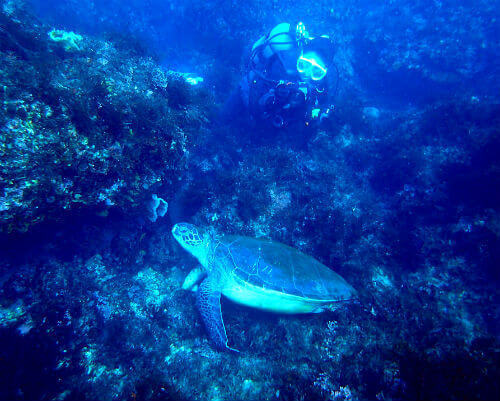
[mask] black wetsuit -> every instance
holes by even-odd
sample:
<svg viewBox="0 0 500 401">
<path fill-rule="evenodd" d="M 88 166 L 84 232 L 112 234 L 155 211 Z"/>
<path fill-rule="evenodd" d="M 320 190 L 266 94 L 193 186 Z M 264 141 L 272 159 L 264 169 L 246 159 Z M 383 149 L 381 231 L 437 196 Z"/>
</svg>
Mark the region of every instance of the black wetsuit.
<svg viewBox="0 0 500 401">
<path fill-rule="evenodd" d="M 296 69 L 285 69 L 284 61 L 294 67 L 301 52 L 296 44 L 289 50 L 274 53 L 269 57 L 265 57 L 263 53 L 269 42 L 269 34 L 267 38 L 261 45 L 254 48 L 250 57 L 245 77 L 241 81 L 237 91 L 227 101 L 221 114 L 224 120 L 233 122 L 243 119 L 250 120 L 252 126 L 267 129 L 284 129 L 289 128 L 300 135 L 300 131 L 315 126 L 320 120 L 320 115 L 329 108 L 327 89 L 328 85 L 328 74 L 320 81 L 314 81 L 304 82 Z M 320 109 L 319 113 L 313 117 L 312 109 Z"/>
<path fill-rule="evenodd" d="M 274 54 L 268 59 L 259 54 L 259 48 L 253 53 L 246 76 L 240 85 L 240 89 L 244 102 L 247 106 L 252 117 L 259 123 L 279 128 L 283 128 L 291 126 L 310 126 L 313 121 L 312 110 L 316 108 L 323 109 L 328 108 L 327 83 L 327 77 L 320 81 L 303 82 L 298 72 L 288 73 L 284 66 L 282 58 L 288 56 L 295 61 L 301 52 L 295 47 L 290 50 Z"/>
</svg>

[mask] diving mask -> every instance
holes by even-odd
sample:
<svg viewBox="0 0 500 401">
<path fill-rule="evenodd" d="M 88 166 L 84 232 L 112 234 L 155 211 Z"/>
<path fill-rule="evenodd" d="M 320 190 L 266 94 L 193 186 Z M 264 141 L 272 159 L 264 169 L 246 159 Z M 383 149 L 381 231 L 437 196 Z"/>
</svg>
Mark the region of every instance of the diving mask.
<svg viewBox="0 0 500 401">
<path fill-rule="evenodd" d="M 323 64 L 319 58 L 313 53 L 309 53 L 305 54 L 301 54 L 297 61 L 296 67 L 298 72 L 311 79 L 315 81 L 319 81 L 323 79 L 327 73 L 327 69 Z"/>
</svg>

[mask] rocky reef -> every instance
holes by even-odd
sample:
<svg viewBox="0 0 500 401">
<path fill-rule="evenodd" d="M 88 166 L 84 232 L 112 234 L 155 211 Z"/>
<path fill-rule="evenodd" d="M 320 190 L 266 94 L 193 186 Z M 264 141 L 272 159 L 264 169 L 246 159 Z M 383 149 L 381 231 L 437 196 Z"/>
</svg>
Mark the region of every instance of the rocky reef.
<svg viewBox="0 0 500 401">
<path fill-rule="evenodd" d="M 27 232 L 34 225 L 45 220 L 64 219 L 75 212 L 92 210 L 99 215 L 106 215 L 113 206 L 127 214 L 142 215 L 154 191 L 170 198 L 175 191 L 181 171 L 185 168 L 188 137 L 199 130 L 201 123 L 206 119 L 208 94 L 193 90 L 180 75 L 162 70 L 154 60 L 131 50 L 118 49 L 112 42 L 86 37 L 70 32 L 52 30 L 47 26 L 33 22 L 33 17 L 23 14 L 9 15 L 4 9 L 2 16 L 1 89 L 2 107 L 0 118 L 2 133 L 0 146 L 2 162 L 0 209 L 0 229 L 2 233 Z"/>
<path fill-rule="evenodd" d="M 224 33 L 226 60 L 217 59 L 208 46 L 205 54 L 187 50 L 185 54 L 205 77 L 205 85 L 190 85 L 173 67 L 181 57 L 170 42 L 162 54 L 153 29 L 145 33 L 150 20 L 133 3 L 107 15 L 105 6 L 65 2 L 43 21 L 30 10 L 30 2 L 0 1 L 0 254 L 0 398 L 7 400 L 446 400 L 500 400 L 500 296 L 499 289 L 500 239 L 500 103 L 492 54 L 497 52 L 492 4 L 480 1 L 475 12 L 471 6 L 433 2 L 436 14 L 427 12 L 423 0 L 368 8 L 364 1 L 292 6 L 287 3 L 250 1 L 237 22 L 231 19 L 232 2 L 223 2 L 212 25 L 213 2 L 166 6 L 178 25 L 192 23 L 202 44 L 216 41 Z M 171 224 L 184 220 L 225 233 L 271 238 L 297 248 L 337 271 L 359 292 L 360 300 L 332 313 L 299 316 L 267 314 L 223 301 L 222 308 L 230 342 L 241 354 L 219 353 L 210 345 L 196 309 L 195 294 L 181 290 L 183 279 L 197 263 L 171 238 Z M 338 45 L 335 56 L 340 78 L 334 118 L 304 141 L 285 132 L 262 138 L 257 130 L 215 123 L 214 112 L 237 82 L 239 62 L 227 68 L 227 61 L 242 58 L 244 45 L 257 37 L 273 12 L 285 18 L 310 14 L 310 24 L 335 35 Z M 127 20 L 130 36 L 90 33 L 90 27 L 52 26 L 45 21 L 77 14 L 90 24 L 89 13 L 99 14 L 108 33 Z M 166 56 L 172 57 L 172 68 L 165 68 Z M 418 87 L 432 82 L 428 93 Z M 380 22 L 391 16 L 391 25 Z"/>
</svg>

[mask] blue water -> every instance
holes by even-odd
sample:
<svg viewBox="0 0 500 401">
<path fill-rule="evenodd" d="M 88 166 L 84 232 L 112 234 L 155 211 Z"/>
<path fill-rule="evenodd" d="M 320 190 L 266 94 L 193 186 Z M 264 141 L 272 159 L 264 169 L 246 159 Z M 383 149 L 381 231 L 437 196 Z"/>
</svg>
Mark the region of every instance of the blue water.
<svg viewBox="0 0 500 401">
<path fill-rule="evenodd" d="M 488 1 L 271 1 L 76 1 L 2 0 L 0 10 L 0 400 L 28 400 L 500 400 L 500 252 L 500 119 L 499 4 Z M 277 45 L 271 45 L 273 29 L 283 23 L 291 24 Z"/>
</svg>

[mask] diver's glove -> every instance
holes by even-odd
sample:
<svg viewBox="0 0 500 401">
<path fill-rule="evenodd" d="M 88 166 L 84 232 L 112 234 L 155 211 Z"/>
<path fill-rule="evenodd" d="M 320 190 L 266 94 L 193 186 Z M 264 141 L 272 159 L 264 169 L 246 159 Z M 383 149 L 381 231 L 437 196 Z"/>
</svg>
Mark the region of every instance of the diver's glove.
<svg viewBox="0 0 500 401">
<path fill-rule="evenodd" d="M 333 105 L 331 105 L 323 111 L 319 116 L 319 118 L 320 124 L 323 120 L 328 119 L 329 119 L 333 113 L 335 106 Z"/>
<path fill-rule="evenodd" d="M 322 111 L 320 108 L 315 108 L 311 110 L 311 119 L 314 120 L 319 120 L 320 123 L 324 120 L 329 118 L 333 113 L 334 107 L 334 105 L 330 105 L 330 106 Z"/>
<path fill-rule="evenodd" d="M 322 111 L 318 108 L 314 108 L 313 110 L 312 108 L 311 114 L 311 118 L 314 120 L 318 118 L 320 114 L 320 111 Z"/>
</svg>

